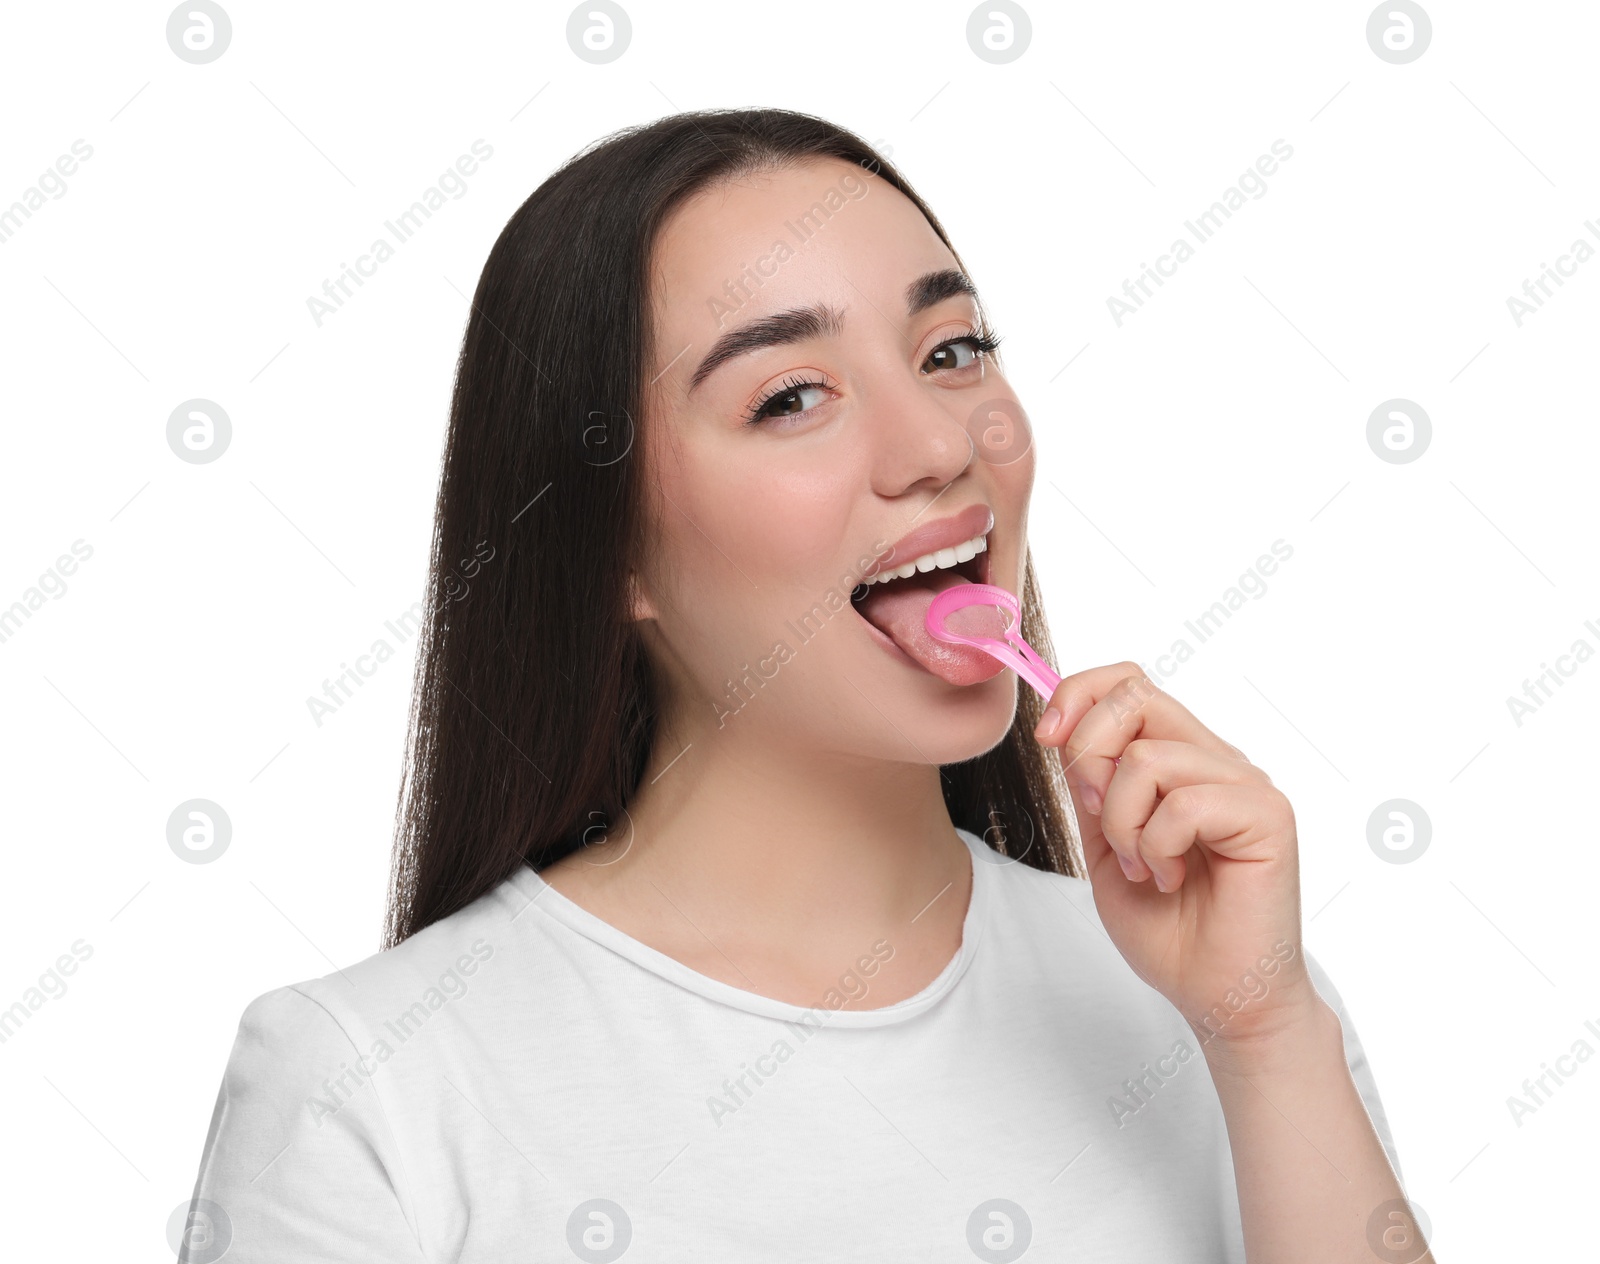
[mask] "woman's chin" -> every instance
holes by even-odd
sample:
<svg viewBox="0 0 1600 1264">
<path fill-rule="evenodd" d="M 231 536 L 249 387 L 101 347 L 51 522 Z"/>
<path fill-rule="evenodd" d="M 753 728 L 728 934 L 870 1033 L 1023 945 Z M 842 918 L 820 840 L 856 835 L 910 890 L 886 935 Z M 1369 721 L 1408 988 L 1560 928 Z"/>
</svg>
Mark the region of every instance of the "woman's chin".
<svg viewBox="0 0 1600 1264">
<path fill-rule="evenodd" d="M 978 684 L 945 690 L 926 712 L 926 717 L 915 736 L 916 745 L 925 758 L 942 765 L 963 762 L 980 756 L 1004 741 L 1016 720 L 1016 677 L 1003 671 Z"/>
</svg>

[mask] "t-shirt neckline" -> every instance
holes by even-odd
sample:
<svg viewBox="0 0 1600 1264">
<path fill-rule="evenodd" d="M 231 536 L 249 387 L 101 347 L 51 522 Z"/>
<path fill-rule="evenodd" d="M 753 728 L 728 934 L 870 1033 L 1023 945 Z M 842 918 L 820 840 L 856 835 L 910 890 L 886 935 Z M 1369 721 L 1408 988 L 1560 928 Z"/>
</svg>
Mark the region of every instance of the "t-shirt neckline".
<svg viewBox="0 0 1600 1264">
<path fill-rule="evenodd" d="M 531 866 L 524 865 L 510 878 L 518 890 L 539 913 L 662 978 L 709 999 L 755 1014 L 816 1026 L 839 1027 L 877 1027 L 905 1021 L 931 1008 L 953 989 L 969 967 L 977 951 L 988 916 L 993 865 L 980 852 L 994 853 L 976 835 L 958 826 L 954 830 L 968 848 L 972 869 L 971 893 L 962 926 L 961 946 L 941 972 L 918 993 L 888 1006 L 871 1009 L 831 1009 L 823 996 L 810 1007 L 760 995 L 707 976 L 638 940 L 578 905 L 546 882 Z"/>
</svg>

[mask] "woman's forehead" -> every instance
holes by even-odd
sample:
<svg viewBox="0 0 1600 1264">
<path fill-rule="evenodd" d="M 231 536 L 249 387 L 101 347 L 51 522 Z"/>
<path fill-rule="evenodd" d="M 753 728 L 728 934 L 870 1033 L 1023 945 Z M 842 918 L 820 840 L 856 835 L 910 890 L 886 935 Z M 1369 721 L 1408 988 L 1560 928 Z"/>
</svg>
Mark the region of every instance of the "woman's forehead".
<svg viewBox="0 0 1600 1264">
<path fill-rule="evenodd" d="M 875 311 L 897 322 L 906 316 L 906 294 L 931 273 L 960 270 L 956 259 L 916 206 L 893 187 L 839 159 L 763 175 L 759 180 L 725 186 L 689 202 L 662 227 L 652 259 L 652 323 L 657 340 L 652 378 L 671 365 L 687 394 L 693 369 L 716 341 L 756 320 L 804 309 L 841 313 L 848 324 L 852 313 Z"/>
</svg>

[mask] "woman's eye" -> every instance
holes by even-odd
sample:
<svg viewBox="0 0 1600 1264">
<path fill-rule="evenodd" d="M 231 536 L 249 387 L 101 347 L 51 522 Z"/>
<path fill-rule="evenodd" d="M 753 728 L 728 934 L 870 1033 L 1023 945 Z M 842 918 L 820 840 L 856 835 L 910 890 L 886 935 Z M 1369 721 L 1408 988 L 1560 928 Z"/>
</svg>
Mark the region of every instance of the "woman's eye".
<svg viewBox="0 0 1600 1264">
<path fill-rule="evenodd" d="M 747 420 L 754 425 L 766 420 L 797 416 L 823 402 L 823 398 L 813 398 L 808 402 L 807 397 L 825 396 L 830 388 L 819 382 L 808 382 L 781 388 L 750 409 Z"/>
<path fill-rule="evenodd" d="M 978 361 L 981 353 L 988 349 L 988 340 L 975 335 L 968 335 L 941 345 L 931 352 L 926 363 L 932 366 L 928 371 L 959 370 L 970 366 Z"/>
<path fill-rule="evenodd" d="M 791 378 L 748 409 L 745 415 L 746 424 L 758 426 L 770 420 L 800 417 L 827 400 L 826 396 L 837 388 L 829 381 L 799 380 Z M 952 339 L 935 348 L 925 361 L 923 372 L 959 371 L 980 364 L 983 358 L 998 349 L 1000 336 L 990 333 L 974 333 Z"/>
</svg>

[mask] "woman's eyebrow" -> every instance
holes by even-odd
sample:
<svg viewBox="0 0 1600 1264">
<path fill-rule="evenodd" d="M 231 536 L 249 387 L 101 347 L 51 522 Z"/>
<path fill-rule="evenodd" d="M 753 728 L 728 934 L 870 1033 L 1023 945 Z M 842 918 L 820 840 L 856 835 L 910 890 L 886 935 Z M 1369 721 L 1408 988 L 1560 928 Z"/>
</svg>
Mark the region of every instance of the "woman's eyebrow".
<svg viewBox="0 0 1600 1264">
<path fill-rule="evenodd" d="M 975 304 L 981 305 L 976 287 L 966 275 L 957 269 L 943 269 L 930 272 L 918 278 L 906 289 L 907 316 L 913 316 L 947 298 L 963 295 L 970 296 Z"/>
<path fill-rule="evenodd" d="M 818 337 L 839 337 L 844 333 L 844 313 L 824 303 L 775 313 L 749 322 L 723 334 L 695 369 L 687 393 L 691 393 L 724 362 L 763 348 L 788 344 Z M 966 295 L 979 302 L 976 287 L 966 275 L 957 269 L 939 269 L 920 276 L 905 288 L 906 313 L 909 318 L 950 297 Z"/>
<path fill-rule="evenodd" d="M 696 368 L 689 386 L 689 395 L 713 372 L 725 362 L 766 347 L 784 345 L 822 336 L 838 337 L 844 332 L 843 312 L 824 304 L 813 306 L 786 310 L 750 321 L 723 334 Z"/>
</svg>

